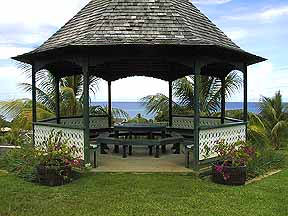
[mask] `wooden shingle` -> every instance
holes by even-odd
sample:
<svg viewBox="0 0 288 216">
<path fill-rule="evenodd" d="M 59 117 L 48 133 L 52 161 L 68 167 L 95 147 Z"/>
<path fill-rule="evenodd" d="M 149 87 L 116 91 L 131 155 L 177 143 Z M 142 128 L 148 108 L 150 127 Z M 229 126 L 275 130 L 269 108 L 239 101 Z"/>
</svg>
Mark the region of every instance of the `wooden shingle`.
<svg viewBox="0 0 288 216">
<path fill-rule="evenodd" d="M 188 0 L 93 0 L 74 17 L 42 45 L 32 53 L 42 52 L 67 46 L 90 46 L 128 44 L 140 44 L 149 45 L 160 44 L 183 45 L 213 45 L 241 50 L 237 45 L 233 42 Z"/>
</svg>

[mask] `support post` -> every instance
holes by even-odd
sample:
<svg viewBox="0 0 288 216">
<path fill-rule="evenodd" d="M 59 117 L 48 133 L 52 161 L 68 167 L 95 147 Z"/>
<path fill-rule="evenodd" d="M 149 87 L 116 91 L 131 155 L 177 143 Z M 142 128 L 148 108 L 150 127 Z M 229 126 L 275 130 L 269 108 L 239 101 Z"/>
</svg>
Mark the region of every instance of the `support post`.
<svg viewBox="0 0 288 216">
<path fill-rule="evenodd" d="M 59 79 L 58 75 L 56 75 L 54 76 L 55 88 L 55 106 L 56 122 L 58 124 L 60 124 L 60 116 L 61 118 L 60 113 L 60 94 L 59 83 Z"/>
<path fill-rule="evenodd" d="M 108 81 L 108 119 L 109 117 L 108 124 L 109 128 L 113 127 L 112 126 L 112 96 L 111 91 L 112 93 L 111 88 L 111 81 Z"/>
<path fill-rule="evenodd" d="M 172 125 L 173 123 L 173 82 L 171 81 L 169 81 L 169 127 L 170 127 L 174 126 Z"/>
<path fill-rule="evenodd" d="M 89 119 L 89 77 L 90 79 L 89 70 L 89 61 L 85 62 L 82 68 L 83 70 L 83 81 L 84 79 L 83 86 L 83 117 L 84 135 L 84 156 L 85 164 L 90 163 L 90 138 Z"/>
<path fill-rule="evenodd" d="M 244 115 L 243 121 L 247 123 L 248 121 L 248 81 L 247 66 L 245 62 L 244 67 L 243 75 L 244 79 L 243 78 L 244 82 L 244 113 L 243 117 Z M 246 125 L 246 139 L 247 137 L 247 124 Z"/>
<path fill-rule="evenodd" d="M 195 63 L 194 61 L 193 71 L 194 73 L 194 157 L 193 164 L 194 170 L 198 171 L 199 169 L 199 136 L 200 118 L 199 102 L 200 84 L 200 68 L 196 61 Z"/>
<path fill-rule="evenodd" d="M 34 64 L 32 64 L 32 118 L 33 124 L 32 122 L 33 126 L 33 146 L 35 146 L 35 134 L 34 123 L 38 122 L 37 121 L 37 104 L 36 100 L 37 102 L 36 85 L 36 70 Z"/>
<path fill-rule="evenodd" d="M 225 117 L 226 107 L 225 86 L 226 84 L 225 77 L 221 77 L 221 124 L 224 124 L 225 122 Z"/>
</svg>

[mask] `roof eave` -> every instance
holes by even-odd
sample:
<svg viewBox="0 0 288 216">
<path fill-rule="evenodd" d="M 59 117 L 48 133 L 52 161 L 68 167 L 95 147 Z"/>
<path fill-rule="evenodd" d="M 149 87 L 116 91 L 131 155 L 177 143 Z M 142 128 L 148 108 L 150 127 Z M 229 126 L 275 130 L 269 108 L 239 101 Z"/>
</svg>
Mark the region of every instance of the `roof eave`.
<svg viewBox="0 0 288 216">
<path fill-rule="evenodd" d="M 243 60 L 247 65 L 248 66 L 266 61 L 267 59 L 253 54 L 245 51 L 239 48 L 239 49 L 232 48 L 215 45 L 206 45 L 207 47 L 211 46 L 216 48 L 225 49 L 229 51 L 235 52 L 243 56 L 245 60 L 246 61 Z M 78 46 L 68 45 L 70 46 L 61 47 L 53 49 L 46 50 L 39 52 L 36 51 L 36 50 L 13 57 L 11 58 L 14 60 L 29 64 L 33 64 L 33 59 L 37 56 L 44 55 L 57 50 L 62 49 L 74 47 L 80 47 Z M 188 46 L 194 47 L 190 45 L 170 44 L 172 47 L 173 45 L 177 46 L 190 47 Z M 127 46 L 131 45 L 133 46 L 138 45 L 142 45 L 140 44 L 126 44 Z M 107 45 L 99 45 L 95 47 L 100 47 L 107 46 Z M 149 46 L 149 44 L 141 44 L 144 46 Z M 168 44 L 162 44 L 164 46 L 170 45 Z M 155 44 L 151 44 L 151 46 L 155 45 Z M 109 46 L 115 46 L 113 45 L 108 45 Z M 158 45 L 162 46 L 161 45 L 161 44 L 157 44 Z"/>
</svg>

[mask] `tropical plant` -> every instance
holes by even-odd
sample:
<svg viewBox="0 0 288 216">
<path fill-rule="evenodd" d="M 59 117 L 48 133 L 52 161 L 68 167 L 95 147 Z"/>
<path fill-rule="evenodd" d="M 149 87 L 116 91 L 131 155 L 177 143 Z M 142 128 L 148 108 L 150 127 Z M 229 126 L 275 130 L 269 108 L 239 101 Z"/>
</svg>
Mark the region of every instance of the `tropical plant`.
<svg viewBox="0 0 288 216">
<path fill-rule="evenodd" d="M 133 118 L 128 120 L 128 123 L 147 123 L 150 121 L 142 117 L 142 115 L 140 113 L 138 114 Z"/>
<path fill-rule="evenodd" d="M 222 163 L 223 161 L 223 165 L 227 165 L 235 167 L 247 165 L 249 161 L 251 161 L 256 155 L 256 149 L 245 142 L 241 141 L 231 144 L 226 143 L 225 140 L 219 140 L 215 146 L 214 146 L 213 150 L 217 155 L 217 156 Z"/>
<path fill-rule="evenodd" d="M 286 164 L 285 165 L 286 158 L 284 154 L 280 151 L 276 151 L 268 147 L 266 148 L 262 148 L 258 150 L 259 154 L 261 155 L 260 157 L 256 157 L 247 164 L 247 173 L 249 178 L 254 178 L 258 176 L 263 175 L 269 171 L 273 170 L 277 170 L 283 168 Z"/>
<path fill-rule="evenodd" d="M 129 119 L 129 114 L 125 111 L 121 109 L 117 108 L 112 108 L 112 116 L 114 120 L 118 118 L 126 120 Z M 90 109 L 90 114 L 93 115 L 108 115 L 108 107 L 106 106 L 91 106 Z"/>
<path fill-rule="evenodd" d="M 20 126 L 21 125 L 14 124 L 15 127 L 18 127 L 25 130 L 30 130 L 32 127 L 32 101 L 29 99 L 19 99 L 15 100 L 9 101 L 4 101 L 0 102 L 0 109 L 2 113 L 6 118 L 14 120 L 11 123 L 15 122 L 22 121 L 23 125 Z M 48 108 L 40 103 L 37 103 L 37 119 L 42 120 L 40 119 L 45 119 L 54 117 L 55 116 L 53 112 Z M 25 120 L 27 124 L 25 124 Z"/>
<path fill-rule="evenodd" d="M 200 81 L 200 92 L 199 99 L 200 111 L 203 115 L 204 113 L 209 114 L 216 112 L 220 109 L 221 105 L 221 79 L 207 76 L 201 76 Z M 173 83 L 173 97 L 176 101 L 173 101 L 173 111 L 175 114 L 179 113 L 183 114 L 184 113 L 189 114 L 194 112 L 194 76 L 189 76 L 178 80 Z M 169 98 L 162 94 L 148 95 L 140 100 L 145 105 L 147 113 L 160 114 L 168 114 L 168 110 Z M 235 71 L 234 71 L 227 75 L 225 81 L 226 85 L 224 86 L 227 99 L 242 86 L 242 77 Z"/>
<path fill-rule="evenodd" d="M 83 76 L 79 75 L 73 75 L 75 76 L 65 77 L 60 79 L 60 110 L 61 116 L 75 116 L 82 115 L 83 111 L 83 88 Z M 42 70 L 37 73 L 36 80 L 38 85 L 36 89 L 37 95 L 37 120 L 40 120 L 55 117 L 55 113 L 54 112 L 56 104 L 55 103 L 55 84 L 54 86 L 55 79 L 52 74 L 45 70 Z M 0 102 L 0 110 L 2 111 L 3 115 L 11 119 L 16 119 L 21 116 L 25 116 L 30 123 L 30 130 L 32 126 L 32 101 L 29 99 L 19 99 L 17 100 Z M 100 79 L 96 77 L 90 77 L 90 91 L 94 93 L 97 91 Z M 128 114 L 124 111 L 113 107 L 112 113 L 115 118 L 129 118 Z M 105 109 L 107 114 L 107 107 L 100 108 L 98 107 L 91 107 L 91 114 L 101 114 L 105 113 L 104 111 Z M 32 85 L 28 83 L 20 83 L 19 86 L 28 92 L 32 93 Z M 29 77 L 31 74 L 28 67 L 24 67 L 25 72 Z"/>
<path fill-rule="evenodd" d="M 225 181 L 229 181 L 230 179 L 232 174 L 229 168 L 238 169 L 236 168 L 246 167 L 252 161 L 259 156 L 259 153 L 257 152 L 255 147 L 253 147 L 247 143 L 242 141 L 239 141 L 235 143 L 229 144 L 224 140 L 219 140 L 216 144 L 211 150 L 211 151 L 216 153 L 218 158 L 219 158 L 219 162 L 214 163 L 212 170 L 213 169 L 215 173 L 214 177 L 221 175 L 221 179 Z"/>
<path fill-rule="evenodd" d="M 260 113 L 259 115 L 264 126 L 265 126 L 266 132 L 267 137 L 276 150 L 280 149 L 280 148 L 285 137 L 287 138 L 287 134 L 288 130 L 287 131 L 288 121 L 288 109 L 287 105 L 284 105 L 280 91 L 277 91 L 274 96 L 270 98 L 269 97 L 265 97 L 263 96 L 260 101 Z"/>
<path fill-rule="evenodd" d="M 78 115 L 82 113 L 83 85 L 83 76 L 79 75 L 75 75 L 73 76 L 65 77 L 60 79 L 60 110 L 62 116 L 72 116 Z M 49 72 L 45 70 L 40 70 L 42 71 L 37 72 L 36 80 L 38 84 L 36 89 L 37 95 L 37 102 L 43 105 L 49 109 L 49 110 L 54 111 L 56 106 L 55 99 L 56 94 L 55 93 L 55 79 L 53 75 Z M 97 91 L 98 86 L 100 79 L 94 76 L 91 76 L 89 85 L 90 87 L 90 91 L 94 93 Z M 32 93 L 32 85 L 29 83 L 20 83 L 19 86 L 26 91 Z M 30 72 L 27 76 L 31 76 Z"/>
</svg>

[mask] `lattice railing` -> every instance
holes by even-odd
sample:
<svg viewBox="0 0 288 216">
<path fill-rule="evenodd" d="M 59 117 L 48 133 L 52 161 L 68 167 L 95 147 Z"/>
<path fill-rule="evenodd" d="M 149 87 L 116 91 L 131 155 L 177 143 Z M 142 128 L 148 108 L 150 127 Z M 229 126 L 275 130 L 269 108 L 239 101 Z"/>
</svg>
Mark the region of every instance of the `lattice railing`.
<svg viewBox="0 0 288 216">
<path fill-rule="evenodd" d="M 44 141 L 48 138 L 52 131 L 54 130 L 55 132 L 62 131 L 63 135 L 63 139 L 67 139 L 70 146 L 76 146 L 80 150 L 78 155 L 77 156 L 84 160 L 84 130 L 82 129 L 75 129 L 56 127 L 57 126 L 39 125 L 35 124 L 34 127 L 34 137 L 35 145 L 38 146 L 42 145 Z"/>
<path fill-rule="evenodd" d="M 94 117 L 90 117 L 90 129 L 95 129 L 108 128 L 108 117 L 106 116 L 92 116 Z M 83 125 L 83 118 L 81 117 L 74 118 L 70 117 L 72 118 L 62 118 L 61 120 L 61 124 L 74 127 L 72 126 L 82 127 Z"/>
<path fill-rule="evenodd" d="M 182 117 L 178 116 L 173 118 L 172 124 L 173 128 L 190 129 L 194 129 L 194 117 Z M 200 118 L 200 126 L 216 126 L 221 124 L 221 119 L 219 118 Z"/>
<path fill-rule="evenodd" d="M 224 125 L 221 127 L 214 128 L 208 129 L 200 129 L 199 136 L 199 159 L 200 161 L 213 158 L 217 156 L 213 150 L 213 147 L 221 140 L 225 140 L 225 143 L 230 144 L 232 144 L 238 141 L 245 141 L 246 139 L 246 127 L 245 123 L 239 123 L 238 125 L 236 124 L 230 126 Z M 207 150 L 210 150 L 208 155 L 206 154 Z"/>
</svg>

